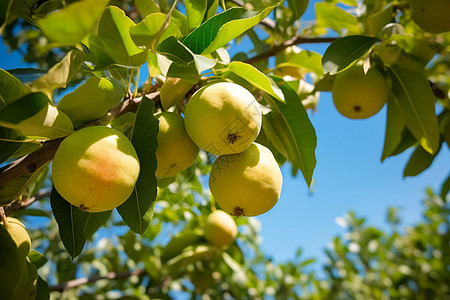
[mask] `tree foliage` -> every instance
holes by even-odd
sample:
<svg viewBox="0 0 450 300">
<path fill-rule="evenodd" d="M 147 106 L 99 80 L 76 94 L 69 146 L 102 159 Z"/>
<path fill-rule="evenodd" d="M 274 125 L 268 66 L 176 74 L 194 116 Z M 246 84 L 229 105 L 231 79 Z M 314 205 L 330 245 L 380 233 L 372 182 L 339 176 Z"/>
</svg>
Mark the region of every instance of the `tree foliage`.
<svg viewBox="0 0 450 300">
<path fill-rule="evenodd" d="M 316 108 L 320 93 L 331 91 L 335 76 L 360 63 L 365 71 L 374 67 L 385 77 L 389 90 L 385 139 L 380 161 L 410 149 L 414 150 L 404 170 L 404 176 L 416 176 L 427 169 L 442 149 L 450 144 L 449 55 L 450 32 L 446 32 L 448 20 L 437 20 L 432 33 L 418 27 L 414 1 L 366 0 L 327 1 L 223 0 L 101 0 L 5 0 L 0 5 L 0 27 L 4 43 L 13 51 L 20 51 L 25 62 L 34 64 L 36 68 L 0 70 L 0 204 L 8 216 L 30 216 L 33 247 L 43 253 L 31 252 L 28 258 L 39 268 L 38 299 L 48 299 L 50 283 L 54 297 L 90 299 L 101 293 L 108 298 L 133 297 L 173 297 L 170 291 L 183 291 L 195 295 L 208 292 L 212 298 L 272 297 L 316 299 L 428 299 L 448 297 L 448 208 L 445 200 L 450 178 L 444 179 L 440 198 L 429 193 L 424 222 L 403 233 L 398 228 L 395 212 L 390 214 L 391 234 L 365 226 L 363 220 L 348 214 L 349 239 L 335 238 L 333 248 L 327 251 L 330 261 L 322 274 L 316 275 L 306 266 L 313 261 L 298 257 L 284 264 L 275 264 L 259 250 L 257 225 L 253 219 L 237 218 L 241 231 L 236 243 L 225 250 L 214 247 L 204 240 L 202 229 L 206 216 L 217 207 L 204 184 L 215 157 L 202 149 L 193 166 L 172 178 L 155 177 L 158 123 L 153 114 L 166 109 L 182 114 L 189 99 L 199 88 L 215 82 L 230 81 L 245 87 L 255 96 L 263 112 L 262 128 L 256 141 L 270 149 L 279 165 L 290 164 L 294 177 L 301 173 L 308 187 L 313 183 L 317 137 L 307 112 Z M 141 164 L 141 172 L 131 197 L 114 211 L 88 214 L 66 202 L 52 186 L 49 165 L 62 140 L 76 130 L 92 125 L 108 125 L 126 134 L 135 148 Z M 181 90 L 180 99 L 164 99 L 163 86 L 169 81 Z M 324 54 L 298 48 L 301 43 L 331 43 Z M 309 5 L 315 5 L 315 21 L 305 21 L 301 18 Z M 251 46 L 249 51 L 239 53 L 239 44 L 246 39 Z M 86 276 L 88 282 L 71 280 Z M 91 281 L 96 284 L 78 287 Z M 48 217 L 47 221 L 33 217 Z"/>
</svg>

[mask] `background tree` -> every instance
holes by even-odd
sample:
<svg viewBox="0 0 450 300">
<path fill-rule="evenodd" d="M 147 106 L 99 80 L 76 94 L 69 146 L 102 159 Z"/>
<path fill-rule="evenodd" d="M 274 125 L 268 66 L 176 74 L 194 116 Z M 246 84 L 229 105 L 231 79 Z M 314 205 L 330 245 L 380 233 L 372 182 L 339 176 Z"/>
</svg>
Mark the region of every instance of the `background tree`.
<svg viewBox="0 0 450 300">
<path fill-rule="evenodd" d="M 316 134 L 305 110 L 315 108 L 320 92 L 332 91 L 335 103 L 349 71 L 361 68 L 361 76 L 377 73 L 382 88 L 386 90 L 387 120 L 382 160 L 414 147 L 414 151 L 404 170 L 404 176 L 414 176 L 426 170 L 450 138 L 450 105 L 448 97 L 448 63 L 449 25 L 444 1 L 432 0 L 424 6 L 416 1 L 327 1 L 315 3 L 316 19 L 313 24 L 303 24 L 299 21 L 309 1 L 179 1 L 9 0 L 0 5 L 0 22 L 3 40 L 12 50 L 23 51 L 24 61 L 38 64 L 39 69 L 0 70 L 0 156 L 3 166 L 0 170 L 0 209 L 10 216 L 38 216 L 50 218 L 45 222 L 26 222 L 33 243 L 28 258 L 39 270 L 37 298 L 48 299 L 50 290 L 55 298 L 153 298 L 177 297 L 176 291 L 185 291 L 193 295 L 207 294 L 214 298 L 261 298 L 265 295 L 287 298 L 324 299 L 357 299 L 448 298 L 448 207 L 445 198 L 450 188 L 450 178 L 445 179 L 439 197 L 429 192 L 424 222 L 402 234 L 398 229 L 398 221 L 392 209 L 389 215 L 392 232 L 388 234 L 363 224 L 363 220 L 348 214 L 349 240 L 335 239 L 333 249 L 326 252 L 330 260 L 323 274 L 317 275 L 306 267 L 312 260 L 297 258 L 284 264 L 274 264 L 258 249 L 258 229 L 252 219 L 236 218 L 240 231 L 236 241 L 225 249 L 212 245 L 202 236 L 205 219 L 217 207 L 205 184 L 215 156 L 202 149 L 192 166 L 169 178 L 155 177 L 159 124 L 154 115 L 163 110 L 184 115 L 186 103 L 197 90 L 210 83 L 228 80 L 244 87 L 254 95 L 262 109 L 262 128 L 256 141 L 270 149 L 279 165 L 290 163 L 294 177 L 300 171 L 307 185 L 311 185 L 315 164 Z M 101 212 L 85 212 L 65 201 L 53 187 L 49 165 L 62 141 L 75 131 L 94 125 L 108 125 L 124 133 L 136 149 L 141 171 L 132 195 L 116 210 Z M 248 37 L 254 46 L 251 51 L 230 56 L 228 42 Z M 300 49 L 295 45 L 324 42 L 331 43 L 324 55 Z M 362 91 L 356 80 L 350 80 L 350 86 L 343 90 Z M 350 103 L 354 112 L 364 111 L 365 105 Z M 140 80 L 146 68 L 149 76 L 142 85 Z"/>
</svg>

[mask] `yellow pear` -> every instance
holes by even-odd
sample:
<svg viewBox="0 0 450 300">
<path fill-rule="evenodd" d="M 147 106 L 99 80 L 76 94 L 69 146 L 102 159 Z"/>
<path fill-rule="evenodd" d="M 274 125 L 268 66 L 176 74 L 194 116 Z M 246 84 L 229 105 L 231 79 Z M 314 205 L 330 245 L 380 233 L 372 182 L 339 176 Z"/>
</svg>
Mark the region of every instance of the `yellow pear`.
<svg viewBox="0 0 450 300">
<path fill-rule="evenodd" d="M 17 286 L 25 283 L 28 277 L 27 273 L 26 258 L 30 250 L 30 238 L 23 224 L 19 220 L 9 217 L 7 218 L 8 224 L 0 224 L 0 296 L 10 300 Z"/>
<path fill-rule="evenodd" d="M 217 210 L 208 215 L 205 226 L 204 231 L 204 235 L 207 241 L 214 245 L 218 247 L 224 247 L 229 245 L 233 243 L 237 235 L 237 227 L 235 222 L 233 218 L 227 213 L 221 210 Z"/>
<path fill-rule="evenodd" d="M 178 114 L 170 112 L 164 112 L 156 116 L 159 121 L 159 130 L 157 138 L 158 142 L 158 147 L 156 152 L 157 164 L 156 176 L 165 177 L 171 177 L 186 169 L 194 163 L 199 151 L 198 147 L 190 138 L 187 134 L 185 129 L 183 117 Z"/>
<path fill-rule="evenodd" d="M 239 153 L 243 151 L 255 140 L 259 133 L 262 121 L 262 115 L 256 100 L 250 92 L 241 86 L 230 82 L 221 82 L 206 86 L 197 91 L 190 99 L 187 104 L 185 111 L 185 124 L 187 133 L 195 143 L 204 150 L 216 155 Z"/>
<path fill-rule="evenodd" d="M 448 0 L 409 0 L 409 4 L 411 12 L 411 16 L 415 23 L 425 31 L 433 33 L 441 33 L 450 31 L 450 4 Z"/>
<path fill-rule="evenodd" d="M 59 194 L 70 203 L 84 211 L 95 212 L 107 211 L 115 208 L 125 202 L 132 192 L 139 175 L 140 167 L 136 151 L 128 138 L 120 132 L 112 128 L 101 126 L 90 126 L 82 129 L 64 139 L 57 151 L 53 160 L 52 171 L 53 183 Z"/>
<path fill-rule="evenodd" d="M 210 189 L 213 196 L 222 209 L 234 216 L 256 216 L 264 213 L 271 209 L 277 202 L 281 192 L 282 184 L 282 175 L 278 165 L 273 155 L 269 149 L 257 143 L 253 143 L 243 152 L 238 154 L 219 156 L 214 163 L 210 173 L 209 184 Z"/>
<path fill-rule="evenodd" d="M 166 110 L 178 103 L 184 100 L 187 92 L 191 89 L 194 84 L 192 82 L 179 78 L 167 77 L 164 83 L 161 88 L 160 93 L 160 99 L 162 107 Z"/>
<path fill-rule="evenodd" d="M 26 271 L 26 281 L 23 281 L 17 285 L 12 296 L 10 300 L 31 300 L 36 299 L 38 274 L 37 269 L 34 264 L 30 262 L 27 257 L 25 261 Z"/>
<path fill-rule="evenodd" d="M 332 90 L 332 95 L 334 104 L 339 113 L 348 118 L 353 119 L 364 119 L 372 116 L 379 112 L 387 101 L 388 93 L 388 86 L 381 72 L 374 68 L 369 69 L 365 75 L 363 66 L 357 65 L 336 75 Z"/>
</svg>

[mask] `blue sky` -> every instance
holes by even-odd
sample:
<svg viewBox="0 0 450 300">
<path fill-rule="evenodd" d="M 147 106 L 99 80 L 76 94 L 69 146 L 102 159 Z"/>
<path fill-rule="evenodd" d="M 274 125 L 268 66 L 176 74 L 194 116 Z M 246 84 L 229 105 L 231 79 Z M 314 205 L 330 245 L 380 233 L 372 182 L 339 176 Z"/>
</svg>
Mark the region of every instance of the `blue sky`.
<svg viewBox="0 0 450 300">
<path fill-rule="evenodd" d="M 313 190 L 309 191 L 301 175 L 294 178 L 290 175 L 290 166 L 285 164 L 282 168 L 284 178 L 282 194 L 278 203 L 271 211 L 257 218 L 262 224 L 261 231 L 263 239 L 262 249 L 277 261 L 283 261 L 293 258 L 299 247 L 303 249 L 304 257 L 315 257 L 324 262 L 323 250 L 334 235 L 345 233 L 344 230 L 335 223 L 335 219 L 344 215 L 352 209 L 357 215 L 367 217 L 369 223 L 383 227 L 388 206 L 400 207 L 400 215 L 406 224 L 413 224 L 420 221 L 425 188 L 430 187 L 437 191 L 444 179 L 448 176 L 450 163 L 450 151 L 445 145 L 431 167 L 422 174 L 416 177 L 402 178 L 402 172 L 412 151 L 407 151 L 400 155 L 380 162 L 384 138 L 386 108 L 375 116 L 366 120 L 350 120 L 340 115 L 333 105 L 330 93 L 322 93 L 316 113 L 310 113 L 311 120 L 316 130 L 318 141 L 316 153 L 317 165 L 314 175 Z M 17 53 L 7 54 L 4 44 L 0 42 L 0 68 L 6 69 L 26 67 Z M 324 54 L 327 44 L 315 45 L 301 45 L 302 48 L 315 51 Z M 310 20 L 314 19 L 313 1 L 311 1 L 307 14 L 301 19 Z M 244 39 L 241 49 L 247 46 Z"/>
</svg>

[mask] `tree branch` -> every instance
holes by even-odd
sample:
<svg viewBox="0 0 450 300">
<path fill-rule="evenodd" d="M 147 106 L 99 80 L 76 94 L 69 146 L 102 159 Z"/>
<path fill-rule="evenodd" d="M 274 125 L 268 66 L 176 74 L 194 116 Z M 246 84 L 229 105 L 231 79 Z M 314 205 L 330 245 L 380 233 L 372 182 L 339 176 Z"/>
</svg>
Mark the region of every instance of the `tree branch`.
<svg viewBox="0 0 450 300">
<path fill-rule="evenodd" d="M 255 63 L 273 56 L 287 48 L 294 45 L 309 43 L 330 43 L 336 40 L 337 38 L 332 37 L 312 38 L 307 38 L 297 36 L 293 38 L 282 43 L 283 44 L 275 45 L 274 47 L 267 51 L 257 55 L 245 61 L 247 63 Z"/>
<path fill-rule="evenodd" d="M 138 269 L 131 272 L 127 272 L 119 273 L 111 272 L 104 276 L 94 276 L 89 278 L 85 277 L 86 278 L 81 278 L 69 281 L 60 285 L 50 286 L 50 291 L 55 291 L 62 292 L 68 289 L 73 288 L 100 280 L 112 280 L 123 279 L 128 278 L 132 276 L 141 276 L 147 274 L 145 270 Z"/>
<path fill-rule="evenodd" d="M 20 200 L 16 200 L 7 205 L 4 209 L 7 216 L 8 216 L 19 210 L 25 209 L 31 205 L 36 201 L 50 197 L 51 192 L 50 191 L 46 191 L 37 194 L 34 196 L 21 201 Z"/>
<path fill-rule="evenodd" d="M 13 179 L 23 175 L 33 173 L 44 164 L 52 160 L 61 142 L 63 141 L 64 137 L 48 141 L 42 143 L 42 147 L 35 151 L 18 159 L 15 161 L 1 168 L 0 169 L 0 188 Z M 94 121 L 84 125 L 81 128 L 88 126 L 98 125 L 106 121 L 110 122 L 114 119 L 128 112 L 136 112 L 140 102 L 141 98 L 136 98 L 128 97 L 117 106 L 108 112 L 107 115 L 99 120 Z M 146 95 L 148 98 L 154 101 L 159 101 L 159 92 L 156 92 Z"/>
</svg>

